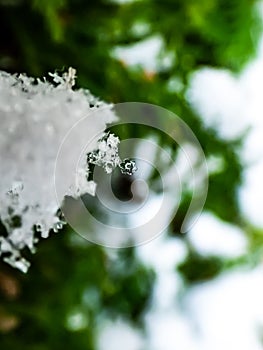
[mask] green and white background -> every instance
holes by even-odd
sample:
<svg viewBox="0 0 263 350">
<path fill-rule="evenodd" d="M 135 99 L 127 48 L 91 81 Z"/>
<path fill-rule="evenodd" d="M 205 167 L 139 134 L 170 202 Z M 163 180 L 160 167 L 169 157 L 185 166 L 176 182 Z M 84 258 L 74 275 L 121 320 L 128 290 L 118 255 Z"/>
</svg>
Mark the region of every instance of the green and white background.
<svg viewBox="0 0 263 350">
<path fill-rule="evenodd" d="M 179 207 L 166 231 L 157 238 L 144 245 L 124 249 L 108 248 L 93 244 L 82 238 L 67 224 L 59 232 L 49 216 L 45 218 L 53 228 L 46 239 L 40 237 L 33 256 L 24 246 L 21 253 L 32 264 L 25 274 L 2 261 L 0 267 L 0 349 L 29 350 L 77 349 L 98 350 L 144 350 L 263 349 L 263 309 L 262 302 L 263 278 L 262 259 L 263 249 L 262 180 L 263 168 L 262 117 L 263 58 L 262 49 L 262 5 L 261 1 L 215 0 L 189 1 L 176 0 L 98 1 L 72 0 L 0 0 L 0 69 L 12 74 L 21 73 L 34 77 L 48 77 L 48 73 L 74 67 L 78 71 L 71 104 L 67 101 L 68 95 L 38 86 L 37 101 L 31 97 L 28 114 L 20 93 L 13 93 L 15 86 L 6 85 L 4 72 L 0 86 L 0 146 L 7 145 L 13 124 L 27 122 L 27 128 L 57 147 L 72 122 L 97 103 L 84 89 L 108 103 L 136 102 L 153 104 L 164 108 L 179 116 L 194 132 L 205 154 L 209 175 L 209 188 L 203 212 L 189 232 L 181 234 L 181 226 L 190 203 L 192 187 L 187 173 L 180 172 L 184 186 Z M 1 243 L 10 231 L 17 232 L 25 225 L 31 225 L 34 216 L 43 218 L 43 212 L 33 211 L 28 219 L 12 214 L 4 200 L 7 180 L 21 170 L 33 181 L 34 191 L 28 192 L 27 200 L 39 201 L 42 211 L 48 208 L 46 165 L 56 149 L 47 146 L 36 150 L 39 174 L 30 173 L 30 164 L 14 151 L 13 158 L 1 147 L 0 211 L 2 222 L 0 229 Z M 172 156 L 179 168 L 180 160 L 178 149 L 167 135 L 138 127 L 113 127 L 112 131 L 123 141 L 132 137 L 155 142 Z M 159 206 L 158 175 L 145 166 L 143 175 L 152 191 L 151 200 L 144 212 L 145 218 Z M 131 179 L 114 172 L 112 182 L 115 195 L 122 200 L 130 199 Z M 39 117 L 55 126 L 55 135 L 34 128 L 34 121 Z M 93 212 L 110 222 L 113 218 L 104 214 L 97 202 L 85 197 Z M 141 216 L 132 215 L 125 224 L 140 222 Z M 166 176 L 173 191 L 173 176 Z M 21 139 L 27 136 L 20 127 Z M 167 218 L 170 214 L 172 203 L 167 209 Z M 137 155 L 146 150 L 137 148 Z M 5 212 L 11 217 L 5 222 Z M 165 213 L 159 220 L 166 220 Z M 37 89 L 34 84 L 29 91 Z"/>
</svg>

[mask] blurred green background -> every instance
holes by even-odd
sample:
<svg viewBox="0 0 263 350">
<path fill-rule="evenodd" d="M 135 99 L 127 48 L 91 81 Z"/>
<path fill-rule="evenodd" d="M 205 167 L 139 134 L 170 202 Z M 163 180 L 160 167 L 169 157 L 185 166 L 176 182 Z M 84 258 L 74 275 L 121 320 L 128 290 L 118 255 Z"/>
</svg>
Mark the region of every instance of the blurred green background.
<svg viewBox="0 0 263 350">
<path fill-rule="evenodd" d="M 77 69 L 77 87 L 87 88 L 95 95 L 108 102 L 144 102 L 156 104 L 172 111 L 181 117 L 194 131 L 207 157 L 220 155 L 226 167 L 219 173 L 211 174 L 209 181 L 209 190 L 205 208 L 221 219 L 244 229 L 249 240 L 249 254 L 232 260 L 222 259 L 215 256 L 203 256 L 194 249 L 186 236 L 179 233 L 189 202 L 189 195 L 183 197 L 178 211 L 169 228 L 170 239 L 183 240 L 188 250 L 187 257 L 177 268 L 187 288 L 194 284 L 212 279 L 223 271 L 242 264 L 253 266 L 260 260 L 262 243 L 261 230 L 254 227 L 241 216 L 237 195 L 237 190 L 242 182 L 243 166 L 238 154 L 242 139 L 230 140 L 223 139 L 215 129 L 207 128 L 198 114 L 186 101 L 186 93 L 191 73 L 204 66 L 229 69 L 237 75 L 256 54 L 259 40 L 262 34 L 262 23 L 257 6 L 259 2 L 255 0 L 162 0 L 112 1 L 98 0 L 0 0 L 0 69 L 13 73 L 23 72 L 36 77 L 47 76 L 48 72 L 66 69 L 71 66 Z M 156 272 L 137 258 L 133 247 L 121 251 L 106 249 L 87 243 L 66 227 L 63 231 L 39 243 L 37 253 L 31 258 L 32 266 L 26 276 L 1 262 L 0 269 L 0 349 L 39 350 L 78 349 L 97 350 L 96 338 L 104 318 L 115 319 L 121 316 L 143 331 L 143 317 L 151 300 Z M 156 36 L 162 40 L 162 48 L 157 56 L 156 69 L 135 65 L 131 66 L 116 55 L 116 48 L 126 48 Z M 122 190 L 125 194 L 129 189 L 125 183 Z M 162 141 L 172 148 L 167 138 Z"/>
</svg>

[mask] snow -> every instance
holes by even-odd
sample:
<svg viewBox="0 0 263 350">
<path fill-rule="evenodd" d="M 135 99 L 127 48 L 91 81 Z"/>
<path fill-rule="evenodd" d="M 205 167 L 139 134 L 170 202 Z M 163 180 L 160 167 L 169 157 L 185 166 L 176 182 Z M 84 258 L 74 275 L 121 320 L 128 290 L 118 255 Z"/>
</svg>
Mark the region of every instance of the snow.
<svg viewBox="0 0 263 350">
<path fill-rule="evenodd" d="M 100 101 L 85 90 L 72 90 L 75 80 L 75 70 L 71 68 L 61 76 L 57 74 L 51 74 L 54 84 L 43 80 L 30 78 L 25 75 L 11 75 L 0 71 L 0 118 L 1 122 L 0 141 L 0 169 L 1 173 L 0 196 L 0 216 L 7 232 L 7 237 L 0 237 L 0 254 L 6 262 L 26 272 L 30 264 L 21 255 L 20 251 L 26 248 L 33 252 L 37 239 L 34 226 L 42 237 L 46 238 L 52 228 L 56 231 L 63 226 L 63 222 L 56 214 L 62 203 L 65 195 L 77 196 L 85 191 L 94 194 L 96 184 L 83 181 L 84 172 L 87 172 L 87 161 L 84 156 L 80 161 L 79 156 L 92 151 L 98 146 L 97 142 L 106 128 L 106 124 L 116 119 L 111 106 Z M 14 225 L 12 220 L 16 217 L 21 217 L 21 223 Z M 66 135 L 70 142 L 64 142 Z"/>
</svg>

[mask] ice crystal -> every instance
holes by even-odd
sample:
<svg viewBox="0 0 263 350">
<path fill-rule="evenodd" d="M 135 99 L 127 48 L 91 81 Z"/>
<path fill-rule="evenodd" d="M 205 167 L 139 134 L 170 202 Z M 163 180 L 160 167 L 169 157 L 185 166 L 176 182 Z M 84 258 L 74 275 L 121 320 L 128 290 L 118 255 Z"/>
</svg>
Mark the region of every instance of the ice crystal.
<svg viewBox="0 0 263 350">
<path fill-rule="evenodd" d="M 126 158 L 119 164 L 119 167 L 123 175 L 124 174 L 129 175 L 133 175 L 137 170 L 138 169 L 134 160 L 133 160 Z"/>
<path fill-rule="evenodd" d="M 33 252 L 38 237 L 47 238 L 51 229 L 56 232 L 62 228 L 64 222 L 57 214 L 59 205 L 63 200 L 63 195 L 70 193 L 75 197 L 85 192 L 95 195 L 96 185 L 93 181 L 87 181 L 87 163 L 78 169 L 77 184 L 61 183 L 61 190 L 57 199 L 54 188 L 54 171 L 58 151 L 66 134 L 81 118 L 91 115 L 96 109 L 96 115 L 86 130 L 76 130 L 76 139 L 85 137 L 87 141 L 87 147 L 86 154 L 95 150 L 97 142 L 100 136 L 94 139 L 94 135 L 101 135 L 107 124 L 116 118 L 111 108 L 103 108 L 109 106 L 97 99 L 86 90 L 72 90 L 77 72 L 72 68 L 61 76 L 56 73 L 51 75 L 53 82 L 28 77 L 24 75 L 12 75 L 0 71 L 0 119 L 1 123 L 0 142 L 0 168 L 1 172 L 0 191 L 0 219 L 5 228 L 5 232 L 0 236 L 0 255 L 4 261 L 25 272 L 26 272 L 30 264 L 22 257 L 22 250 L 27 249 Z M 101 142 L 99 148 L 96 152 L 97 160 L 103 161 L 105 171 L 110 172 L 113 164 L 120 162 L 115 153 L 118 142 L 116 137 L 111 136 Z M 65 169 L 61 165 L 60 174 L 67 174 L 69 164 L 74 164 L 75 158 L 79 151 L 77 142 L 67 150 Z"/>
<path fill-rule="evenodd" d="M 137 168 L 135 161 L 127 158 L 123 160 L 119 157 L 118 148 L 120 142 L 119 138 L 112 133 L 104 133 L 102 138 L 98 140 L 97 146 L 97 150 L 87 153 L 87 160 L 88 164 L 92 164 L 95 165 L 100 166 L 109 174 L 117 167 L 119 167 L 122 173 L 128 175 L 133 175 Z"/>
<path fill-rule="evenodd" d="M 87 158 L 87 162 L 96 165 L 103 167 L 105 171 L 109 174 L 119 165 L 121 161 L 118 154 L 118 146 L 120 141 L 118 137 L 117 137 L 113 134 L 109 133 L 105 133 L 102 138 L 98 141 L 97 148 L 97 150 L 92 152 L 88 153 Z"/>
</svg>

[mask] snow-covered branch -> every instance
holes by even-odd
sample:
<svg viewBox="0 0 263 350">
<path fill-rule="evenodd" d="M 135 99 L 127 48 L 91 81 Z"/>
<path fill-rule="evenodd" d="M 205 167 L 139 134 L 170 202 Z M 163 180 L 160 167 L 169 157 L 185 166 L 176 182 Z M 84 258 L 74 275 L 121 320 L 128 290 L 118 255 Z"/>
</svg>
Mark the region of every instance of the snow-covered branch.
<svg viewBox="0 0 263 350">
<path fill-rule="evenodd" d="M 48 237 L 50 230 L 56 231 L 63 226 L 63 222 L 57 214 L 59 207 L 54 188 L 54 169 L 56 165 L 57 154 L 63 140 L 71 128 L 82 118 L 96 112 L 91 124 L 87 133 L 87 154 L 98 157 L 93 159 L 95 163 L 103 166 L 106 170 L 110 168 L 122 164 L 114 153 L 116 148 L 111 151 L 115 164 L 103 163 L 102 148 L 109 142 L 115 141 L 115 147 L 119 141 L 112 136 L 98 145 L 98 140 L 102 137 L 101 130 L 106 128 L 107 123 L 111 122 L 116 118 L 110 106 L 94 97 L 89 91 L 81 89 L 77 90 L 72 89 L 75 82 L 75 70 L 71 68 L 64 75 L 50 74 L 54 82 L 27 77 L 27 75 L 11 75 L 5 72 L 0 72 L 0 168 L 1 172 L 0 191 L 0 219 L 4 226 L 6 231 L 0 238 L 0 255 L 4 261 L 26 273 L 30 263 L 23 258 L 22 253 L 25 248 L 33 252 L 39 236 L 44 238 Z M 76 196 L 86 192 L 94 195 L 96 184 L 92 181 L 87 181 L 87 174 L 88 168 L 84 168 L 79 170 L 78 185 L 70 188 L 71 194 Z M 68 152 L 68 159 L 75 156 L 74 149 L 72 153 Z"/>
</svg>

